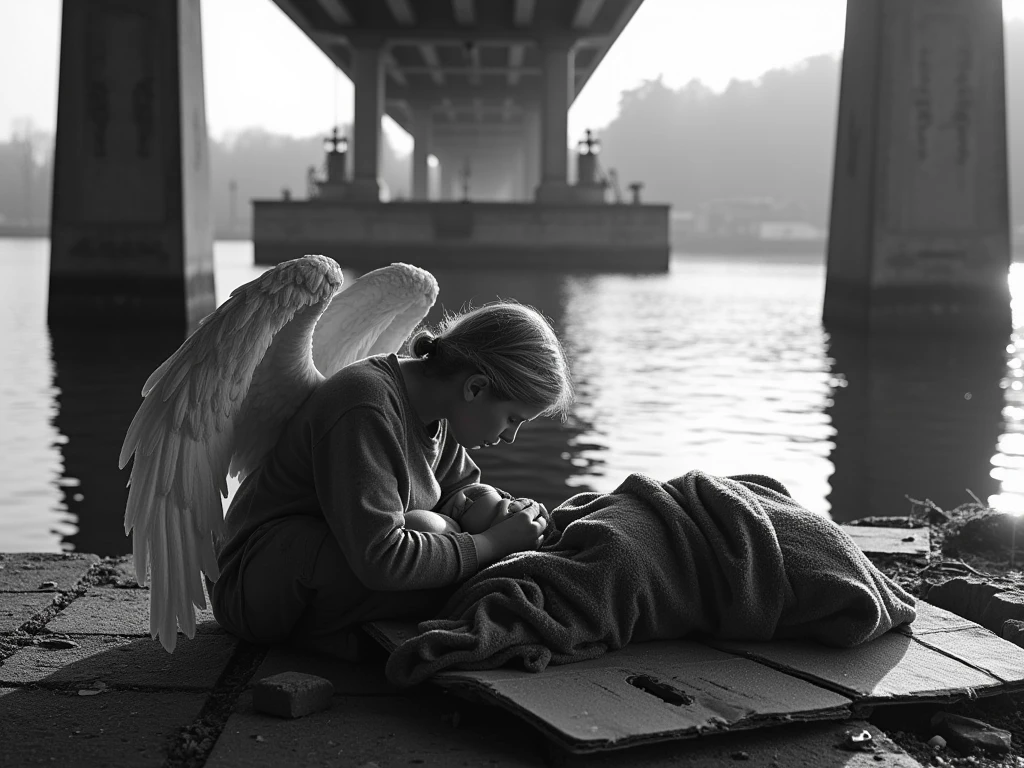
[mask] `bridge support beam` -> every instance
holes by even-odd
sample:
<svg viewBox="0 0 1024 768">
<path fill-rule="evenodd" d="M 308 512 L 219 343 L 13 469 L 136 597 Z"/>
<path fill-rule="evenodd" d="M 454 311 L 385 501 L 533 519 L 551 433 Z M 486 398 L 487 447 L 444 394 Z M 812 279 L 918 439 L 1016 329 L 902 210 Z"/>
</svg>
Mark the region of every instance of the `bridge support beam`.
<svg viewBox="0 0 1024 768">
<path fill-rule="evenodd" d="M 56 142 L 55 146 L 48 315 L 51 325 L 103 321 L 125 324 L 158 323 L 188 330 L 215 308 L 208 145 L 205 111 L 199 1 L 195 0 L 154 0 L 126 5 L 94 0 L 78 0 L 63 4 Z"/>
<path fill-rule="evenodd" d="M 548 41 L 541 45 L 543 79 L 544 83 L 540 117 L 541 125 L 540 153 L 541 157 L 541 179 L 535 196 L 538 202 L 564 202 L 570 199 L 571 191 L 568 182 L 568 120 L 567 113 L 574 97 L 574 49 L 569 43 L 561 41 Z"/>
<path fill-rule="evenodd" d="M 433 118 L 429 107 L 414 107 L 413 119 L 414 143 L 412 158 L 412 199 L 418 201 L 425 201 L 429 199 L 429 168 L 428 159 L 432 150 Z"/>
<path fill-rule="evenodd" d="M 524 113 L 522 142 L 523 152 L 523 184 L 526 198 L 530 201 L 534 200 L 540 180 L 541 113 L 539 108 L 531 106 Z"/>
<path fill-rule="evenodd" d="M 381 124 L 385 101 L 385 88 L 384 51 L 383 41 L 377 42 L 360 41 L 352 46 L 354 97 L 353 141 L 353 176 L 350 189 L 347 194 L 348 199 L 378 201 L 380 197 L 379 175 L 381 144 Z"/>
<path fill-rule="evenodd" d="M 824 317 L 826 326 L 870 330 L 1011 331 L 1011 319 L 1007 276 L 1011 261 L 1008 192 L 1003 24 L 1000 0 L 860 0 L 848 3 L 835 159 Z"/>
</svg>

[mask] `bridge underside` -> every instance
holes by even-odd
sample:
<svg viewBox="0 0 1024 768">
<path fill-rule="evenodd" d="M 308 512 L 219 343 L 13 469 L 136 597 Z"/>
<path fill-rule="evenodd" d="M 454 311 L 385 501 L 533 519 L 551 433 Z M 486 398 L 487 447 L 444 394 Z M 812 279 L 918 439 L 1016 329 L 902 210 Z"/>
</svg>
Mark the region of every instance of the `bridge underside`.
<svg viewBox="0 0 1024 768">
<path fill-rule="evenodd" d="M 454 179 L 468 169 L 478 195 L 494 185 L 480 183 L 490 177 L 516 180 L 502 186 L 509 198 L 570 202 L 567 121 L 568 108 L 643 0 L 379 0 L 274 0 L 277 4 L 355 84 L 350 197 L 377 200 L 380 145 L 380 117 L 386 113 L 412 134 L 415 142 L 411 199 L 428 200 L 428 156 L 435 155 L 441 162 L 443 197 L 452 192 Z"/>
</svg>

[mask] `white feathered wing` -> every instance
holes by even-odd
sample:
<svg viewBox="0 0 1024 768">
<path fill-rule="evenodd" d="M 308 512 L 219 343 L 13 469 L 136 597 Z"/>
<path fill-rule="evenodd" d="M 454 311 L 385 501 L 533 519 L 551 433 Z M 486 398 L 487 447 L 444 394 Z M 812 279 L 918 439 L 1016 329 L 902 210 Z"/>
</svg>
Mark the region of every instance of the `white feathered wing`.
<svg viewBox="0 0 1024 768">
<path fill-rule="evenodd" d="M 205 608 L 202 573 L 215 581 L 219 575 L 212 538 L 223 526 L 222 497 L 227 497 L 227 475 L 245 476 L 257 468 L 275 444 L 289 418 L 322 381 L 346 365 L 373 354 L 396 352 L 435 302 L 439 289 L 431 273 L 406 264 L 393 264 L 364 275 L 339 294 L 344 279 L 335 261 L 321 256 L 308 256 L 281 264 L 235 290 L 147 380 L 142 391 L 144 399 L 129 428 L 119 457 L 122 469 L 134 453 L 125 518 L 125 533 L 133 532 L 134 565 L 139 584 L 151 583 L 150 632 L 170 653 L 175 649 L 178 625 L 189 639 L 195 634 L 195 607 Z"/>
</svg>

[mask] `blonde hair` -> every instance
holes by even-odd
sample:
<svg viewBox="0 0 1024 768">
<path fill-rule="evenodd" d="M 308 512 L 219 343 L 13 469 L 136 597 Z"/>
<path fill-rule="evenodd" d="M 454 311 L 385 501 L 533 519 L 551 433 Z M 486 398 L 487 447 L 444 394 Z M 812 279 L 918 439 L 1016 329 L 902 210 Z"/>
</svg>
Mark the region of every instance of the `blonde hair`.
<svg viewBox="0 0 1024 768">
<path fill-rule="evenodd" d="M 537 309 L 504 299 L 457 314 L 446 313 L 435 333 L 423 328 L 411 338 L 409 348 L 413 355 L 424 360 L 430 375 L 445 376 L 471 371 L 486 375 L 497 398 L 543 407 L 541 415 L 558 415 L 564 422 L 574 398 L 570 369 L 564 349 L 546 318 Z"/>
</svg>

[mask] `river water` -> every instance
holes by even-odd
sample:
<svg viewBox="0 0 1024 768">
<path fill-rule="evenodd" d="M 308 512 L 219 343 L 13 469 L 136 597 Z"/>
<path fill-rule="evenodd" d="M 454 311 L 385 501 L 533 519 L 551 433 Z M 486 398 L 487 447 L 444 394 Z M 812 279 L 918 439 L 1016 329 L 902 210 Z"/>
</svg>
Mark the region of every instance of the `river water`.
<svg viewBox="0 0 1024 768">
<path fill-rule="evenodd" d="M 841 522 L 861 516 L 907 514 L 911 498 L 928 498 L 946 509 L 976 498 L 1003 508 L 1024 511 L 1024 372 L 1017 340 L 1024 318 L 1016 308 L 1013 336 L 971 341 L 829 336 L 820 323 L 825 273 L 822 255 L 753 257 L 675 255 L 667 275 L 579 274 L 477 271 L 435 272 L 442 291 L 429 320 L 467 304 L 508 296 L 541 309 L 553 321 L 572 358 L 579 397 L 570 421 L 539 420 L 521 429 L 517 443 L 474 453 L 489 483 L 552 505 L 580 490 L 611 491 L 632 471 L 667 480 L 695 468 L 719 474 L 762 473 L 780 479 L 803 506 Z M 122 526 L 128 471 L 116 469 L 120 446 L 148 374 L 183 340 L 128 328 L 100 335 L 81 328 L 47 329 L 48 240 L 0 238 L 0 552 L 81 550 L 107 556 L 131 551 Z M 253 265 L 250 242 L 217 242 L 214 252 L 218 301 L 265 269 Z M 1016 306 L 1024 295 L 1024 273 L 1012 268 L 1009 278 Z"/>
</svg>

